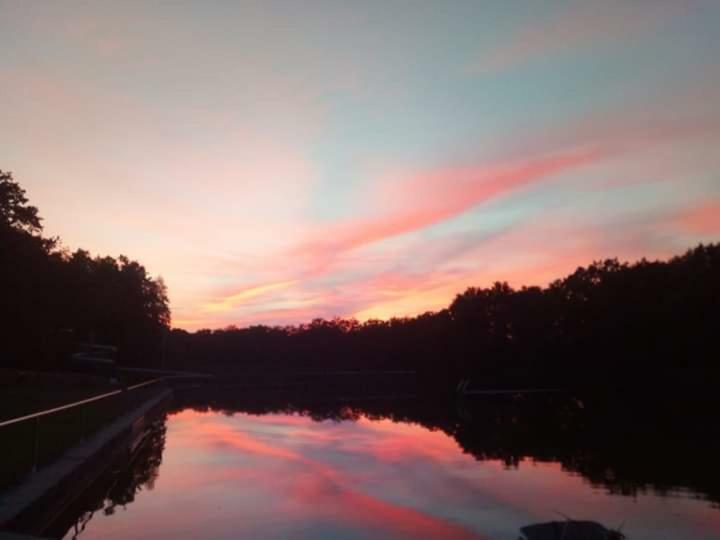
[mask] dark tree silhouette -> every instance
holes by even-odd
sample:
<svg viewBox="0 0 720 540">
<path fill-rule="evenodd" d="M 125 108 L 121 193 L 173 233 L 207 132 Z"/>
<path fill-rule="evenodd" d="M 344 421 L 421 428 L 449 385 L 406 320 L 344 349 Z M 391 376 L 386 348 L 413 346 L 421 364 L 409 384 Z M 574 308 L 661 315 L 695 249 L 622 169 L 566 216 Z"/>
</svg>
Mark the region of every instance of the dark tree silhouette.
<svg viewBox="0 0 720 540">
<path fill-rule="evenodd" d="M 31 233 L 38 233 L 42 231 L 41 220 L 38 215 L 38 208 L 28 205 L 28 200 L 25 195 L 25 191 L 13 178 L 12 173 L 0 170 L 0 219 L 3 226 Z"/>
<path fill-rule="evenodd" d="M 701 245 L 667 261 L 641 261 L 631 264 L 612 259 L 594 262 L 545 287 L 526 287 L 516 290 L 502 282 L 485 289 L 473 287 L 458 295 L 447 309 L 410 318 L 397 318 L 387 321 L 315 320 L 308 324 L 282 327 L 257 326 L 190 333 L 174 329 L 170 341 L 170 360 L 176 367 L 215 371 L 225 375 L 266 369 L 275 373 L 351 370 L 408 369 L 417 371 L 419 378 L 433 388 L 449 390 L 465 377 L 485 386 L 545 385 L 558 386 L 633 384 L 713 385 L 720 382 L 720 345 L 715 336 L 720 320 L 720 244 Z"/>
<path fill-rule="evenodd" d="M 550 386 L 628 384 L 719 384 L 720 345 L 716 338 L 720 309 L 720 244 L 701 245 L 667 261 L 641 260 L 632 264 L 612 259 L 596 261 L 545 287 L 513 288 L 502 282 L 487 288 L 471 288 L 456 296 L 447 309 L 414 317 L 362 322 L 338 318 L 285 327 L 258 326 L 189 332 L 174 329 L 167 340 L 167 367 L 220 372 L 227 376 L 256 370 L 276 373 L 399 370 L 413 370 L 429 389 L 448 391 L 467 377 L 485 386 L 526 384 Z M 57 360 L 60 338 L 70 328 L 76 339 L 119 345 L 124 364 L 157 365 L 161 337 L 170 324 L 167 293 L 162 279 L 152 279 L 141 265 L 124 257 L 93 257 L 82 249 L 71 254 L 58 248 L 58 240 L 44 238 L 38 213 L 9 173 L 0 173 L 0 286 L 4 301 L 0 363 L 39 366 Z"/>
<path fill-rule="evenodd" d="M 479 460 L 500 460 L 508 468 L 521 467 L 523 460 L 560 463 L 564 470 L 579 474 L 594 486 L 603 487 L 613 494 L 635 496 L 648 490 L 660 495 L 687 488 L 720 508 L 720 470 L 714 464 L 720 448 L 720 428 L 716 421 L 719 400 L 715 394 L 695 393 L 678 400 L 673 392 L 649 392 L 644 387 L 620 391 L 605 388 L 579 392 L 515 393 L 449 400 L 421 394 L 414 398 L 362 399 L 362 395 L 349 399 L 347 385 L 331 389 L 325 380 L 322 391 L 307 392 L 305 388 L 265 388 L 241 387 L 238 381 L 219 378 L 179 393 L 173 406 L 181 410 L 189 407 L 201 411 L 213 410 L 229 415 L 240 412 L 258 415 L 270 413 L 296 413 L 317 420 L 354 421 L 361 417 L 417 424 L 434 431 L 439 430 L 454 438 L 463 451 Z M 355 379 L 355 386 L 362 393 L 362 382 Z"/>
<path fill-rule="evenodd" d="M 91 341 L 119 346 L 121 363 L 140 365 L 158 365 L 162 335 L 169 326 L 170 315 L 165 285 L 161 279 L 152 279 L 142 265 L 125 257 L 93 257 L 83 249 L 70 253 L 60 248 L 58 239 L 42 237 L 42 225 L 37 208 L 29 205 L 25 192 L 14 180 L 11 174 L 0 171 L 0 296 L 3 300 L 2 319 L 0 326 L 0 366 L 31 367 L 61 367 L 64 358 L 78 342 Z"/>
</svg>

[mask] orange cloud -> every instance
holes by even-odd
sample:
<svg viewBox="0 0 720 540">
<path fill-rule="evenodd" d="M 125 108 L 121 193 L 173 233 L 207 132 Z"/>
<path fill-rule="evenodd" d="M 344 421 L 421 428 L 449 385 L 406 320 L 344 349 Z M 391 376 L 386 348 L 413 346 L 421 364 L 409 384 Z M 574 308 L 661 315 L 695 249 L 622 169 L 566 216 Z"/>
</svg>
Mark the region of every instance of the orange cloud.
<svg viewBox="0 0 720 540">
<path fill-rule="evenodd" d="M 288 280 L 288 281 L 252 286 L 230 295 L 218 301 L 208 303 L 203 306 L 203 311 L 211 313 L 218 312 L 230 311 L 243 302 L 271 292 L 287 288 L 298 282 L 295 280 Z"/>
<path fill-rule="evenodd" d="M 383 275 L 362 287 L 380 300 L 366 306 L 354 313 L 353 317 L 359 320 L 378 319 L 384 320 L 394 317 L 412 316 L 430 310 L 438 310 L 446 307 L 455 294 L 460 291 L 463 276 L 453 273 L 432 272 L 410 275 L 412 276 Z"/>
</svg>

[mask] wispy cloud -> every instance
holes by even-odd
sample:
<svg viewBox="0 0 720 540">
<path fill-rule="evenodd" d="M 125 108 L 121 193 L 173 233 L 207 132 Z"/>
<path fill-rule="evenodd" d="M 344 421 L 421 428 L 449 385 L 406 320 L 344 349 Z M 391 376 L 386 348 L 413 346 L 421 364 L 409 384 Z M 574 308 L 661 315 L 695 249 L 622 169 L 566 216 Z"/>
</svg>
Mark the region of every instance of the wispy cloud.
<svg viewBox="0 0 720 540">
<path fill-rule="evenodd" d="M 288 279 L 254 285 L 227 293 L 220 293 L 217 299 L 204 304 L 201 311 L 207 314 L 232 311 L 244 304 L 260 297 L 270 298 L 289 289 L 327 274 L 345 253 L 406 234 L 416 232 L 461 214 L 481 203 L 554 175 L 588 165 L 602 159 L 602 151 L 583 148 L 514 163 L 455 167 L 409 175 L 396 189 L 410 194 L 402 205 L 373 218 L 334 224 L 329 235 L 326 230 L 303 242 L 289 253 L 272 258 L 281 267 L 288 267 Z M 280 315 L 279 311 L 268 306 L 264 311 Z M 300 306 L 301 313 L 307 312 L 307 306 Z M 323 300 L 326 306 L 329 299 L 327 292 Z M 291 314 L 299 308 L 291 308 Z M 383 294 L 378 289 L 375 294 Z"/>
<path fill-rule="evenodd" d="M 335 224 L 330 235 L 325 231 L 318 234 L 318 238 L 303 243 L 295 250 L 295 254 L 318 262 L 323 263 L 347 251 L 423 229 L 454 217 L 465 212 L 481 203 L 509 193 L 522 187 L 558 174 L 596 163 L 604 157 L 604 151 L 594 148 L 579 148 L 537 158 L 508 163 L 475 165 L 443 168 L 411 174 L 393 187 L 394 194 L 390 195 L 387 191 L 379 193 L 383 198 L 394 197 L 401 203 L 387 213 L 378 217 L 348 221 Z"/>
<path fill-rule="evenodd" d="M 288 288 L 296 283 L 296 281 L 291 280 L 275 283 L 271 283 L 249 287 L 229 295 L 216 302 L 209 302 L 203 307 L 203 311 L 208 313 L 229 311 L 246 301 L 272 292 Z"/>
<path fill-rule="evenodd" d="M 382 2 L 331 9 L 309 5 L 300 19 L 280 3 L 218 5 L 198 17 L 195 10 L 162 5 L 14 3 L 0 19 L 0 58 L 3 167 L 14 171 L 45 218 L 47 233 L 100 254 L 127 254 L 167 280 L 175 324 L 189 328 L 295 322 L 331 315 L 403 316 L 446 305 L 461 288 L 506 278 L 517 284 L 542 282 L 596 256 L 638 256 L 680 251 L 691 242 L 717 239 L 715 178 L 720 170 L 717 148 L 720 137 L 720 73 L 715 59 L 719 41 L 711 23 L 720 13 L 712 0 L 529 2 L 525 9 L 509 8 L 501 1 L 417 10 L 390 9 Z M 477 39 L 487 46 L 458 59 Z M 471 70 L 491 77 L 467 77 L 468 60 Z M 663 211 L 647 223 L 641 222 L 651 211 Z M 638 217 L 638 222 L 621 221 L 628 213 Z"/>
<path fill-rule="evenodd" d="M 361 260 L 369 261 L 369 251 L 389 241 L 415 235 L 424 230 L 457 217 L 478 206 L 572 172 L 646 155 L 643 167 L 624 166 L 624 177 L 614 178 L 605 188 L 620 188 L 641 178 L 662 178 L 679 154 L 668 162 L 649 151 L 672 143 L 676 149 L 693 140 L 709 141 L 720 135 L 720 120 L 711 114 L 699 119 L 690 106 L 689 114 L 657 114 L 655 109 L 636 110 L 624 116 L 604 117 L 555 128 L 515 146 L 515 153 L 532 157 L 445 167 L 374 179 L 366 205 L 374 210 L 368 217 L 336 222 L 308 234 L 294 248 L 268 257 L 272 267 L 285 269 L 280 279 L 228 293 L 206 306 L 207 314 L 226 312 L 228 322 L 295 322 L 316 316 L 353 315 L 361 319 L 406 315 L 446 306 L 454 294 L 469 285 L 490 283 L 491 279 L 507 279 L 516 284 L 542 284 L 596 255 L 611 256 L 629 253 L 650 242 L 650 233 L 631 225 L 633 232 L 640 235 L 627 252 L 617 244 L 600 248 L 617 235 L 593 229 L 585 230 L 583 243 L 562 254 L 562 236 L 568 234 L 566 222 L 554 226 L 553 262 L 541 256 L 513 263 L 517 257 L 509 250 L 505 234 L 498 241 L 492 231 L 479 230 L 455 240 L 443 239 L 439 251 L 418 240 L 413 252 L 395 254 L 391 261 L 403 256 L 418 269 L 389 271 L 386 263 L 376 267 L 367 278 L 351 279 L 346 285 L 337 287 L 314 285 L 318 290 L 308 297 L 308 286 L 344 272 L 355 272 L 365 264 L 361 262 L 348 263 L 356 251 Z M 478 270 L 439 271 L 439 267 L 470 250 L 465 260 L 501 259 L 508 263 Z M 527 231 L 538 223 L 521 225 L 509 238 L 519 238 L 515 251 L 532 252 L 539 239 Z M 697 233 L 713 226 L 711 209 L 684 219 L 686 230 Z M 682 163 L 678 172 L 688 171 L 688 163 Z M 242 316 L 238 310 L 241 301 L 245 309 Z M 683 95 L 688 99 L 698 92 Z M 695 162 L 700 155 L 694 150 Z"/>
</svg>

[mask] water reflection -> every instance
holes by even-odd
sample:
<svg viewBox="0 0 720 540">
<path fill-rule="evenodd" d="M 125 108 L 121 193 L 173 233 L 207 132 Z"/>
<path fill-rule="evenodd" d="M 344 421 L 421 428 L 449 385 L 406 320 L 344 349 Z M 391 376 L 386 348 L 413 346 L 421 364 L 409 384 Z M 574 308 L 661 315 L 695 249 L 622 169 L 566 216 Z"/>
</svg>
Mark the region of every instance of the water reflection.
<svg viewBox="0 0 720 540">
<path fill-rule="evenodd" d="M 715 466 L 716 456 L 720 454 L 720 433 L 715 419 L 718 403 L 671 402 L 666 395 L 602 395 L 534 394 L 490 397 L 458 402 L 417 399 L 309 402 L 295 396 L 275 397 L 242 396 L 229 389 L 216 388 L 210 393 L 201 390 L 196 395 L 186 394 L 180 407 L 191 407 L 197 410 L 215 410 L 230 414 L 244 412 L 256 414 L 277 413 L 295 413 L 317 420 L 354 421 L 361 417 L 420 425 L 432 431 L 439 430 L 452 437 L 463 450 L 479 460 L 500 460 L 509 468 L 516 468 L 524 460 L 559 463 L 565 471 L 580 475 L 595 487 L 600 487 L 615 495 L 634 496 L 646 493 L 703 498 L 715 507 L 720 509 L 720 468 Z"/>
<path fill-rule="evenodd" d="M 584 538 L 621 538 L 619 529 L 632 540 L 664 538 L 720 538 L 720 512 L 716 510 L 717 490 L 710 473 L 703 483 L 694 474 L 699 467 L 665 461 L 671 472 L 657 473 L 652 465 L 660 462 L 661 452 L 640 469 L 632 469 L 638 455 L 659 441 L 648 439 L 624 453 L 614 448 L 614 431 L 593 432 L 608 422 L 596 403 L 560 395 L 497 398 L 460 404 L 398 401 L 303 403 L 297 400 L 240 398 L 230 390 L 213 389 L 212 393 L 186 393 L 164 425 L 160 423 L 129 467 L 117 475 L 81 512 L 65 538 L 139 538 L 487 538 L 537 540 Z M 625 438 L 621 445 L 641 443 Z M 603 435 L 611 440 L 598 444 Z"/>
<path fill-rule="evenodd" d="M 164 417 L 155 420 L 147 427 L 134 453 L 123 456 L 114 462 L 107 473 L 100 478 L 87 492 L 66 511 L 47 533 L 50 537 L 59 536 L 70 539 L 78 539 L 96 515 L 111 516 L 118 510 L 123 510 L 134 501 L 137 494 L 143 490 L 152 490 L 158 477 L 165 444 L 166 426 Z"/>
</svg>

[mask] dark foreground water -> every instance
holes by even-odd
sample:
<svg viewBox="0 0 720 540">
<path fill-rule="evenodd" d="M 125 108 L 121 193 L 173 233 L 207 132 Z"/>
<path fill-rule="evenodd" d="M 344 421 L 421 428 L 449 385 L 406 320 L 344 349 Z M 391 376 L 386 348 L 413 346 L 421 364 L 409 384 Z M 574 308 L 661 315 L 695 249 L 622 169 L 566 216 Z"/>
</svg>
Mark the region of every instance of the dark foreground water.
<svg viewBox="0 0 720 540">
<path fill-rule="evenodd" d="M 126 471 L 115 471 L 76 514 L 64 538 L 99 539 L 376 538 L 467 538 L 548 540 L 599 539 L 591 534 L 620 528 L 629 540 L 720 539 L 720 509 L 704 494 L 684 486 L 657 489 L 617 478 L 614 469 L 600 471 L 609 478 L 601 483 L 588 478 L 594 473 L 572 471 L 571 464 L 531 456 L 541 450 L 516 453 L 502 437 L 477 453 L 461 447 L 461 424 L 433 430 L 420 424 L 346 408 L 331 414 L 314 411 L 256 414 L 234 411 L 179 409 L 157 422 L 142 450 Z M 581 525 L 561 531 L 568 518 L 590 522 Z M 487 439 L 498 439 L 497 433 L 487 432 Z M 582 470 L 582 456 L 573 457 Z M 472 414 L 461 410 L 459 417 Z"/>
</svg>

